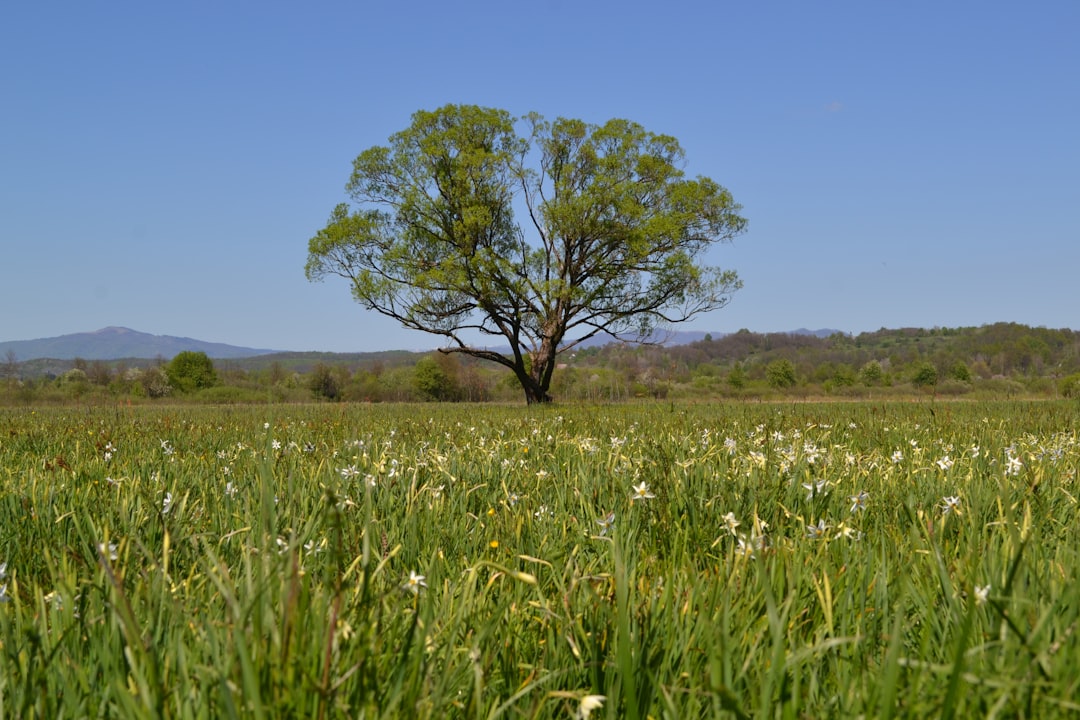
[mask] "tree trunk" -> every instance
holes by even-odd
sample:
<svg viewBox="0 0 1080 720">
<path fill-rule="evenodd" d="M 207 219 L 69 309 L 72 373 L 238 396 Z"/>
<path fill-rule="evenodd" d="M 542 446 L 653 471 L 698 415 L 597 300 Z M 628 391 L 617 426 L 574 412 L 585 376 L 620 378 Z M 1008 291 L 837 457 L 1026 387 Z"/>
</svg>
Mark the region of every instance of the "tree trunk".
<svg viewBox="0 0 1080 720">
<path fill-rule="evenodd" d="M 516 374 L 524 391 L 526 399 L 528 405 L 550 403 L 553 399 L 548 392 L 549 385 L 542 382 L 542 379 L 535 378 L 536 372 L 535 366 L 530 373 L 523 368 L 516 369 Z M 539 378 L 543 378 L 542 374 Z"/>
<path fill-rule="evenodd" d="M 525 386 L 525 394 L 528 405 L 539 404 L 545 404 L 550 403 L 554 400 L 546 391 L 536 388 Z"/>
<path fill-rule="evenodd" d="M 525 393 L 526 400 L 528 405 L 549 403 L 554 400 L 548 392 L 556 358 L 555 349 L 544 342 L 538 352 L 529 357 L 531 367 L 525 368 L 524 363 L 519 367 L 515 368 L 515 373 Z"/>
</svg>

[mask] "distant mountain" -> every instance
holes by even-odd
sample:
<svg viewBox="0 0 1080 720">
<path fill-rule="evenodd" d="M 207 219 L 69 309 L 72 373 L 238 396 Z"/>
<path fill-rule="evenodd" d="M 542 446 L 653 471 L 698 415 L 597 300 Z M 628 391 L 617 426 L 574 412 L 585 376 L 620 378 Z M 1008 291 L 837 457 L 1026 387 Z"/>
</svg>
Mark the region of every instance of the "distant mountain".
<svg viewBox="0 0 1080 720">
<path fill-rule="evenodd" d="M 237 359 L 269 355 L 282 352 L 278 350 L 241 347 L 220 343 L 212 343 L 190 338 L 149 334 L 122 327 L 107 327 L 93 332 L 78 333 L 42 339 L 0 342 L 0 361 L 11 351 L 19 362 L 44 359 L 69 360 L 79 358 L 90 360 L 150 359 L 160 357 L 170 359 L 182 351 L 201 351 L 215 359 Z M 709 337 L 718 340 L 730 333 L 695 331 L 658 331 L 653 334 L 653 341 L 669 347 L 697 342 Z M 841 331 L 830 329 L 810 330 L 802 328 L 784 334 L 813 336 L 824 338 Z M 601 347 L 614 341 L 609 336 L 599 335 L 581 344 L 582 348 Z M 510 348 L 492 348 L 507 352 Z"/>
<path fill-rule="evenodd" d="M 59 359 L 113 360 L 128 358 L 155 358 L 160 356 L 169 359 L 183 351 L 205 352 L 210 358 L 223 359 L 250 357 L 278 352 L 274 350 L 248 348 L 181 337 L 152 335 L 121 327 L 108 327 L 92 332 L 78 333 L 43 339 L 0 342 L 0 357 L 6 356 L 8 352 L 13 352 L 18 361 L 46 358 Z"/>
</svg>

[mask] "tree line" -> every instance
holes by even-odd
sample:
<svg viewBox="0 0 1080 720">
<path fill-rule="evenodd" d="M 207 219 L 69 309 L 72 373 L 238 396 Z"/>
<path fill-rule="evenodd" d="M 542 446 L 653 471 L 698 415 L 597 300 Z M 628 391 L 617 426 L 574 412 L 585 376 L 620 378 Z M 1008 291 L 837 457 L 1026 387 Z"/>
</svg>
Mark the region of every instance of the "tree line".
<svg viewBox="0 0 1080 720">
<path fill-rule="evenodd" d="M 801 334 L 740 332 L 683 345 L 665 346 L 618 343 L 586 348 L 565 355 L 552 373 L 551 394 L 558 401 L 621 401 L 637 399 L 760 399 L 809 397 L 842 398 L 937 395 L 963 397 L 1080 396 L 1080 332 L 999 323 L 980 327 L 881 330 L 853 335 L 837 334 L 824 338 Z M 9 354 L 0 367 L 0 400 L 7 404 L 85 401 L 196 402 L 219 403 L 284 402 L 520 402 L 520 382 L 511 370 L 458 354 L 428 353 L 287 353 L 236 360 L 212 360 L 201 352 L 184 352 L 169 360 L 84 361 L 20 361 Z"/>
</svg>

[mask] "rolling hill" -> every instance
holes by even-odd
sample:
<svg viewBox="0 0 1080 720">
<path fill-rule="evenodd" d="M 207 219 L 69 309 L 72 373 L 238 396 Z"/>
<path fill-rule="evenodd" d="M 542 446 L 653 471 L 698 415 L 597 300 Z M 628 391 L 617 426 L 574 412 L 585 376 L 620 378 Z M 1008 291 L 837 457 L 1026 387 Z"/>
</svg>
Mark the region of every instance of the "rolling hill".
<svg viewBox="0 0 1080 720">
<path fill-rule="evenodd" d="M 149 334 L 122 327 L 107 327 L 96 331 L 71 334 L 42 339 L 0 342 L 0 357 L 13 352 L 18 361 L 22 361 L 46 358 L 65 360 L 80 358 L 88 360 L 112 360 L 128 358 L 150 359 L 160 357 L 168 359 L 183 351 L 202 351 L 212 358 L 219 359 L 242 358 L 274 353 L 276 350 L 248 348 L 219 343 L 206 342 L 191 338 Z"/>
</svg>

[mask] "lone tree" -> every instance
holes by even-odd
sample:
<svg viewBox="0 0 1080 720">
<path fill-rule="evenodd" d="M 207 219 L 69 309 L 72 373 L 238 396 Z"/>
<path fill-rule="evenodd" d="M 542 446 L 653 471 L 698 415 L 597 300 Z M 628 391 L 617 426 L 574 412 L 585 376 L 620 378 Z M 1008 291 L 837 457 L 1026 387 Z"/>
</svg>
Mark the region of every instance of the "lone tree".
<svg viewBox="0 0 1080 720">
<path fill-rule="evenodd" d="M 310 240 L 306 274 L 310 281 L 334 275 L 349 279 L 355 299 L 363 306 L 399 321 L 403 326 L 446 337 L 445 353 L 462 353 L 501 364 L 514 372 L 530 404 L 551 401 L 549 390 L 558 355 L 598 333 L 633 342 L 652 342 L 656 329 L 724 306 L 741 283 L 735 272 L 701 265 L 706 250 L 743 232 L 746 222 L 728 191 L 707 177 L 686 178 L 681 168 L 685 154 L 674 137 L 652 134 L 633 122 L 615 119 L 598 126 L 569 118 L 549 122 L 534 113 L 519 119 L 502 110 L 449 104 L 437 110 L 416 112 L 409 127 L 391 137 L 388 146 L 374 146 L 356 157 L 346 191 L 357 206 L 337 205 L 324 229 Z M 469 343 L 478 334 L 499 337 L 510 351 L 500 352 Z"/>
</svg>

